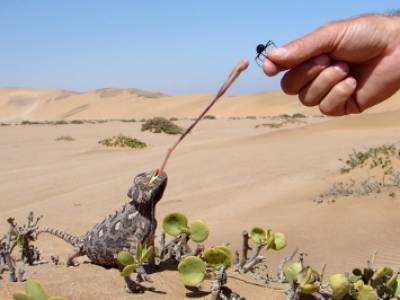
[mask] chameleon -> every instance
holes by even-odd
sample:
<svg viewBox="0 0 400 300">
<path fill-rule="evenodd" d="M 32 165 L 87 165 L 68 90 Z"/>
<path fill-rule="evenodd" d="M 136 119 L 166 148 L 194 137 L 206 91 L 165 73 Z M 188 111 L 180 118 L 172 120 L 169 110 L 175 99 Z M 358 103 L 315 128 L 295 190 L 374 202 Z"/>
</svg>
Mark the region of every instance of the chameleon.
<svg viewBox="0 0 400 300">
<path fill-rule="evenodd" d="M 155 208 L 157 203 L 161 200 L 168 181 L 167 175 L 164 171 L 160 172 L 158 170 L 154 172 L 147 172 L 138 174 L 134 179 L 132 187 L 128 191 L 127 195 L 131 200 L 125 204 L 118 210 L 106 217 L 102 222 L 98 223 L 90 230 L 85 234 L 81 236 L 75 236 L 58 229 L 42 228 L 37 233 L 48 233 L 62 239 L 73 246 L 74 250 L 72 254 L 68 257 L 67 265 L 72 266 L 76 265 L 74 261 L 75 258 L 86 255 L 92 264 L 100 265 L 106 267 L 118 267 L 116 256 L 117 253 L 125 249 L 134 254 L 138 242 L 146 246 L 153 246 L 154 242 L 154 236 L 157 225 L 155 217 Z"/>
</svg>

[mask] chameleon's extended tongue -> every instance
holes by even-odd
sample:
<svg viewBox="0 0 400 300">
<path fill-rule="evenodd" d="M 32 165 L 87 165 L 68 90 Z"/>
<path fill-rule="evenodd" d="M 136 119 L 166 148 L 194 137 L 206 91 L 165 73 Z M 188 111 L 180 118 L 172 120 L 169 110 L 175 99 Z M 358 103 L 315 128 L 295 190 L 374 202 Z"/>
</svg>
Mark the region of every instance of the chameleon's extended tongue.
<svg viewBox="0 0 400 300">
<path fill-rule="evenodd" d="M 186 130 L 180 137 L 176 143 L 170 148 L 169 148 L 162 164 L 156 175 L 161 174 L 165 167 L 170 156 L 175 149 L 178 145 L 185 137 L 211 108 L 217 101 L 221 96 L 223 96 L 232 84 L 239 76 L 243 71 L 247 69 L 249 62 L 246 60 L 241 60 L 235 67 L 230 74 L 228 78 L 224 83 L 213 100 L 211 102 L 205 109 L 190 126 Z"/>
</svg>

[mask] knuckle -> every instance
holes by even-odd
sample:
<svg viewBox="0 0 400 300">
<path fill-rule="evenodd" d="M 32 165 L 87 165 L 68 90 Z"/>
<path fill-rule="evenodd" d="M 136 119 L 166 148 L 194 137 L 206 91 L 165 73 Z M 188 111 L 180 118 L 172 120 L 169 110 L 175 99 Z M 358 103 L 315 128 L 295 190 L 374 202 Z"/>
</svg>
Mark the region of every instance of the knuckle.
<svg viewBox="0 0 400 300">
<path fill-rule="evenodd" d="M 289 95 L 294 95 L 298 93 L 298 88 L 296 88 L 296 84 L 295 83 L 292 79 L 293 75 L 291 71 L 288 71 L 283 77 L 281 81 L 281 87 L 284 93 L 288 94 Z"/>
<path fill-rule="evenodd" d="M 305 88 L 305 89 L 300 90 L 299 94 L 298 92 L 298 97 L 300 101 L 304 106 L 311 107 L 317 105 L 313 103 L 315 102 L 315 101 L 309 97 L 308 93 L 308 89 Z"/>
<path fill-rule="evenodd" d="M 351 96 L 352 90 L 348 85 L 344 84 L 337 84 L 334 88 L 334 92 L 336 96 L 343 98 Z"/>
<path fill-rule="evenodd" d="M 327 105 L 320 104 L 319 107 L 320 112 L 325 115 L 330 116 L 334 116 L 334 112 L 332 108 L 325 106 Z"/>
</svg>

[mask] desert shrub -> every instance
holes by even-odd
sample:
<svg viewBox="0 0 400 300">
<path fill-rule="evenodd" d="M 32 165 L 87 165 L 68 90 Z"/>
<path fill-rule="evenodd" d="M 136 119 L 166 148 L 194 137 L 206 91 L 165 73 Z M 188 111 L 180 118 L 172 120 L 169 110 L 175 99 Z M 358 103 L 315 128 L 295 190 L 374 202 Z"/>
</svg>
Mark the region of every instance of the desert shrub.
<svg viewBox="0 0 400 300">
<path fill-rule="evenodd" d="M 159 133 L 164 132 L 168 134 L 181 134 L 183 130 L 177 125 L 165 118 L 161 117 L 157 117 L 150 119 L 143 123 L 142 126 L 141 130 L 144 131 L 149 131 L 155 133 Z"/>
<path fill-rule="evenodd" d="M 21 125 L 38 125 L 42 124 L 42 122 L 36 121 L 23 120 L 21 123 Z"/>
<path fill-rule="evenodd" d="M 205 115 L 203 119 L 208 119 L 212 120 L 216 119 L 216 117 L 212 115 Z"/>
<path fill-rule="evenodd" d="M 280 128 L 285 124 L 283 123 L 261 123 L 263 124 L 259 124 L 255 125 L 255 128 L 265 127 L 274 128 Z"/>
<path fill-rule="evenodd" d="M 147 144 L 135 138 L 128 137 L 123 135 L 119 135 L 111 138 L 104 139 L 99 141 L 98 143 L 108 147 L 126 147 L 135 149 L 139 149 L 147 147 Z"/>
<path fill-rule="evenodd" d="M 367 165 L 371 168 L 379 167 L 385 170 L 385 172 L 391 172 L 392 168 L 392 159 L 400 159 L 400 150 L 393 144 L 388 145 L 383 145 L 378 147 L 370 148 L 365 151 L 353 151 L 346 160 L 338 159 L 346 165 L 340 169 L 342 173 L 347 173 L 356 168 L 361 167 Z"/>
<path fill-rule="evenodd" d="M 64 125 L 68 124 L 68 122 L 64 120 L 58 120 L 54 122 L 52 122 L 52 125 Z"/>
<path fill-rule="evenodd" d="M 55 137 L 55 141 L 74 141 L 75 139 L 71 136 L 60 136 L 56 138 Z"/>
<path fill-rule="evenodd" d="M 86 123 L 82 120 L 74 120 L 70 121 L 70 124 L 82 124 Z"/>
<path fill-rule="evenodd" d="M 306 118 L 306 116 L 304 114 L 300 113 L 294 113 L 292 116 L 292 118 Z"/>
<path fill-rule="evenodd" d="M 132 123 L 136 122 L 136 119 L 132 118 L 130 119 L 120 119 L 121 122 L 125 122 Z"/>
<path fill-rule="evenodd" d="M 257 119 L 257 117 L 255 116 L 246 116 L 246 119 Z"/>
<path fill-rule="evenodd" d="M 172 117 L 168 119 L 173 122 L 175 121 L 178 121 L 179 119 L 175 117 Z"/>
</svg>

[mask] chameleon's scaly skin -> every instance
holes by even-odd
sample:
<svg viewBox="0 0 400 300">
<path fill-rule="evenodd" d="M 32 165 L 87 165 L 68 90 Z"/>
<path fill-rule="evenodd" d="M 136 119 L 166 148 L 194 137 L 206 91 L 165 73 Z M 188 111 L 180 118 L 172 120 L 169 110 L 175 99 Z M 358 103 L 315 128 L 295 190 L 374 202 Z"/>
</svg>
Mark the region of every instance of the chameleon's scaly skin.
<svg viewBox="0 0 400 300">
<path fill-rule="evenodd" d="M 106 217 L 102 222 L 97 224 L 89 231 L 84 235 L 80 237 L 73 236 L 60 230 L 48 229 L 43 229 L 38 232 L 46 232 L 56 236 L 71 244 L 74 248 L 74 253 L 68 258 L 67 265 L 74 265 L 73 259 L 79 256 L 87 255 L 92 263 L 108 267 L 112 267 L 117 266 L 116 255 L 119 251 L 126 250 L 134 252 L 138 241 L 147 246 L 153 245 L 154 241 L 154 235 L 157 224 L 155 217 L 155 206 L 162 197 L 167 184 L 167 176 L 165 172 L 159 174 L 153 182 L 149 185 L 149 180 L 155 172 L 149 172 L 137 175 L 134 180 L 133 185 L 128 192 L 128 197 L 133 199 L 124 205 L 121 209 Z"/>
</svg>

